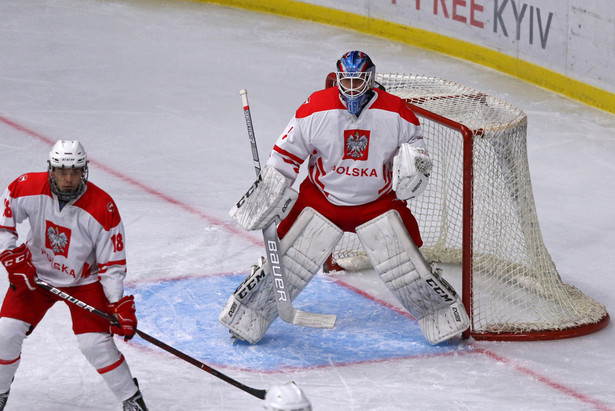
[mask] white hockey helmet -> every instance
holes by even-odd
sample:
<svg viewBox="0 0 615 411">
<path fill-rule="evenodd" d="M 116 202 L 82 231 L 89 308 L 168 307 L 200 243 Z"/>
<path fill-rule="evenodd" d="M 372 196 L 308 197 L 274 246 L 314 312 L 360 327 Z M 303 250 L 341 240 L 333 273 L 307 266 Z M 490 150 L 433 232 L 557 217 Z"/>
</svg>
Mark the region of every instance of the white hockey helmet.
<svg viewBox="0 0 615 411">
<path fill-rule="evenodd" d="M 85 190 L 87 184 L 88 174 L 88 164 L 87 155 L 84 148 L 80 142 L 76 140 L 58 140 L 54 145 L 49 153 L 48 166 L 48 171 L 49 181 L 52 192 L 58 196 L 61 201 L 68 202 L 80 196 Z M 52 175 L 52 171 L 56 169 L 65 169 L 68 168 L 83 168 L 83 173 L 79 185 L 75 190 L 68 192 L 60 190 Z"/>
<path fill-rule="evenodd" d="M 265 399 L 265 410 L 272 411 L 311 411 L 312 409 L 311 404 L 301 389 L 293 382 L 289 382 L 282 385 L 277 385 L 268 390 Z"/>
<path fill-rule="evenodd" d="M 87 166 L 87 156 L 85 150 L 80 142 L 76 140 L 59 140 L 53 146 L 49 154 L 49 166 L 56 168 L 82 168 Z"/>
</svg>

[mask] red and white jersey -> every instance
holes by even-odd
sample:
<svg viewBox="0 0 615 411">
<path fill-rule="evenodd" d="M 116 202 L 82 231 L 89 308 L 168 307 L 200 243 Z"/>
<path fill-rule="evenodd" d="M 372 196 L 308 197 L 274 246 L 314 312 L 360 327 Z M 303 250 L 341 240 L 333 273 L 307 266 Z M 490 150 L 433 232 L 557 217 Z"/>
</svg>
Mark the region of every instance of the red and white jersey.
<svg viewBox="0 0 615 411">
<path fill-rule="evenodd" d="M 27 220 L 31 228 L 26 239 L 38 277 L 57 287 L 68 287 L 92 283 L 100 280 L 110 302 L 117 302 L 123 295 L 126 272 L 126 258 L 124 245 L 125 233 L 118 209 L 112 198 L 105 192 L 89 181 L 85 192 L 78 198 L 68 203 L 60 210 L 58 198 L 50 190 L 47 172 L 24 174 L 10 184 L 0 199 L 0 251 L 16 247 L 17 237 L 16 225 Z"/>
<path fill-rule="evenodd" d="M 426 149 L 418 119 L 400 98 L 384 91 L 375 89 L 374 96 L 363 109 L 358 117 L 349 113 L 340 99 L 337 87 L 331 87 L 312 94 L 298 110 L 276 143 L 267 164 L 275 168 L 294 182 L 298 174 L 301 164 L 308 158 L 308 178 L 316 185 L 332 204 L 343 206 L 362 205 L 373 201 L 392 190 L 392 162 L 401 144 L 407 143 L 422 149 Z"/>
</svg>

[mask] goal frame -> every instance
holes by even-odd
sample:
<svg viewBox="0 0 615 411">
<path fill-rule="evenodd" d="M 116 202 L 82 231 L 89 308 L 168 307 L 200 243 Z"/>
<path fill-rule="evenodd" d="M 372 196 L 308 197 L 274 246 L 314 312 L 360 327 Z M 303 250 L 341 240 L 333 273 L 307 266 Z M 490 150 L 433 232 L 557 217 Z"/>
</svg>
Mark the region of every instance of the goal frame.
<svg viewBox="0 0 615 411">
<path fill-rule="evenodd" d="M 432 257 L 435 261 L 452 262 L 461 267 L 461 297 L 471 321 L 470 327 L 462 336 L 479 340 L 508 341 L 526 341 L 549 340 L 577 337 L 596 332 L 606 327 L 611 319 L 604 306 L 585 295 L 574 287 L 562 282 L 543 242 L 536 214 L 527 160 L 527 117 L 523 112 L 507 103 L 479 91 L 439 78 L 396 73 L 377 73 L 375 87 L 388 89 L 390 85 L 393 89 L 388 91 L 399 96 L 417 116 L 422 123 L 432 123 L 459 135 L 457 152 L 462 157 L 458 174 L 462 181 L 458 185 L 461 189 L 459 226 L 461 230 L 455 249 L 455 256 L 437 254 Z M 523 195 L 524 206 L 530 214 L 520 215 L 522 230 L 531 229 L 522 235 L 537 236 L 532 241 L 533 257 L 542 260 L 530 275 L 543 275 L 535 281 L 547 281 L 546 286 L 556 288 L 544 290 L 558 293 L 553 302 L 568 306 L 575 303 L 582 307 L 583 317 L 573 313 L 570 319 L 561 323 L 541 324 L 546 318 L 536 318 L 536 323 L 528 323 L 521 327 L 507 323 L 485 326 L 483 307 L 484 292 L 480 283 L 485 281 L 485 272 L 475 273 L 475 258 L 484 258 L 484 253 L 477 257 L 474 242 L 483 239 L 484 205 L 475 203 L 477 191 L 483 195 L 484 182 L 481 175 L 478 182 L 475 173 L 475 168 L 480 167 L 481 174 L 485 171 L 482 160 L 485 153 L 481 149 L 480 139 L 491 141 L 496 134 L 498 139 L 514 137 L 511 144 L 518 140 L 516 165 L 524 170 L 518 169 L 513 177 L 525 178 L 527 192 Z M 324 271 L 337 270 L 363 270 L 370 266 L 367 257 L 363 258 L 358 244 L 348 243 L 335 250 L 323 267 Z M 335 73 L 330 73 L 325 80 L 325 87 L 335 86 L 336 81 Z M 511 277 L 522 290 L 525 286 L 524 277 Z M 460 104 L 450 113 L 447 104 L 458 99 Z M 482 115 L 503 115 L 502 119 L 488 120 Z M 495 112 L 487 114 L 483 112 L 485 106 L 493 105 Z M 480 160 L 476 165 L 475 150 L 479 150 Z M 548 294 L 544 297 L 538 294 L 533 298 L 550 298 Z M 475 224 L 481 225 L 475 235 Z M 423 254 L 432 252 L 426 249 Z M 536 283 L 539 289 L 542 283 Z"/>
<path fill-rule="evenodd" d="M 465 339 L 471 337 L 476 340 L 495 341 L 531 341 L 564 339 L 582 336 L 597 332 L 607 326 L 610 320 L 608 312 L 599 322 L 560 330 L 521 332 L 517 333 L 503 332 L 480 332 L 473 329 L 474 304 L 472 291 L 473 287 L 473 249 L 472 245 L 473 235 L 473 186 L 474 176 L 473 157 L 474 139 L 482 134 L 482 129 L 473 130 L 460 123 L 425 109 L 409 101 L 409 99 L 403 99 L 416 115 L 423 117 L 447 127 L 460 132 L 463 138 L 463 159 L 462 172 L 463 176 L 462 247 L 462 261 L 461 265 L 462 277 L 462 301 L 470 317 L 471 327 L 462 334 Z"/>
</svg>

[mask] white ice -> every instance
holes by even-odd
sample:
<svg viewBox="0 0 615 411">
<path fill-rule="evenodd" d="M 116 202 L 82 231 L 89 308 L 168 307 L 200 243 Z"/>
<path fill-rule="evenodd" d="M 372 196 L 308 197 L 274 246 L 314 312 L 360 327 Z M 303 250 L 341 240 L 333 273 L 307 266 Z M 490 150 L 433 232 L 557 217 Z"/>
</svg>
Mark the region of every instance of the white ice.
<svg viewBox="0 0 615 411">
<path fill-rule="evenodd" d="M 239 94 L 241 88 L 248 90 L 261 157 L 265 156 L 295 110 L 311 92 L 324 87 L 324 79 L 338 57 L 347 50 L 360 49 L 372 56 L 380 72 L 403 72 L 437 76 L 462 83 L 512 103 L 528 114 L 528 151 L 535 197 L 544 240 L 563 278 L 614 311 L 615 188 L 615 116 L 475 64 L 350 30 L 207 4 L 157 1 L 87 0 L 1 0 L 0 11 L 0 186 L 4 187 L 24 171 L 43 171 L 50 144 L 57 139 L 81 139 L 91 158 L 90 179 L 114 196 L 124 219 L 128 238 L 130 284 L 172 278 L 244 273 L 262 252 L 259 233 L 244 233 L 231 223 L 226 212 L 248 187 L 254 177 Z M 224 366 L 219 370 L 251 387 L 265 388 L 294 379 L 303 388 L 316 410 L 615 410 L 615 330 L 611 324 L 604 330 L 582 338 L 545 342 L 466 342 L 474 349 L 469 353 L 268 372 Z M 57 304 L 25 343 L 21 362 L 6 410 L 115 410 L 121 407 L 78 350 L 64 304 Z M 262 410 L 263 402 L 163 351 L 117 340 L 140 384 L 150 410 Z M 377 295 L 380 286 L 377 280 L 359 283 Z M 0 287 L 2 294 L 9 284 L 2 273 Z M 157 335 L 163 342 L 174 336 Z"/>
</svg>

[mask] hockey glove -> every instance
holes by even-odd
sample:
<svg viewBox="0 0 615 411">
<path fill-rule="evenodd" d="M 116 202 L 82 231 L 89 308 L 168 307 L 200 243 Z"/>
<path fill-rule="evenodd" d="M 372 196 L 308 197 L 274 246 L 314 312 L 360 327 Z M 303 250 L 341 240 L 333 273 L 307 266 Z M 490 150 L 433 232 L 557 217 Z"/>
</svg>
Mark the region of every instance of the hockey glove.
<svg viewBox="0 0 615 411">
<path fill-rule="evenodd" d="M 108 306 L 109 313 L 113 315 L 117 318 L 119 325 L 113 325 L 109 328 L 111 332 L 118 335 L 123 336 L 125 340 L 131 339 L 135 334 L 137 326 L 136 309 L 133 295 L 125 296 L 116 303 L 109 303 Z"/>
<path fill-rule="evenodd" d="M 394 157 L 393 166 L 393 174 L 392 187 L 399 199 L 404 200 L 415 198 L 419 196 L 425 190 L 433 164 L 426 151 L 418 149 L 406 143 L 400 146 L 399 153 Z"/>
<path fill-rule="evenodd" d="M 0 261 L 7 270 L 10 284 L 13 289 L 17 289 L 20 287 L 24 287 L 33 292 L 36 288 L 35 278 L 36 276 L 36 270 L 31 261 L 32 255 L 26 244 L 22 244 L 22 245 L 11 250 L 6 250 L 0 254 Z"/>
</svg>

